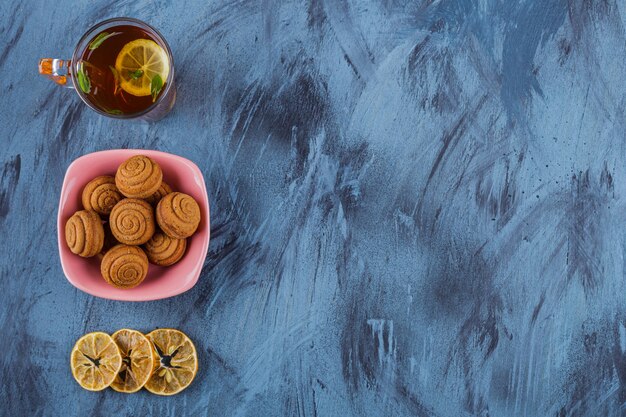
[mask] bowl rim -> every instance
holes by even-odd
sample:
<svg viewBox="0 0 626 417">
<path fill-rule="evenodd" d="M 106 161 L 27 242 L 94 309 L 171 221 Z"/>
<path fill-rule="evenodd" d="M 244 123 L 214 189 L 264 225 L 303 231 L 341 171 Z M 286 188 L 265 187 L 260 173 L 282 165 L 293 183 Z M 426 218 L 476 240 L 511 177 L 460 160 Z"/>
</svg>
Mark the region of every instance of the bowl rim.
<svg viewBox="0 0 626 417">
<path fill-rule="evenodd" d="M 162 151 L 143 149 L 110 149 L 85 154 L 73 160 L 66 169 L 59 197 L 59 203 L 57 209 L 57 242 L 60 262 L 64 275 L 71 285 L 88 294 L 100 298 L 119 301 L 136 302 L 153 301 L 177 296 L 193 288 L 198 281 L 207 256 L 210 239 L 210 204 L 203 173 L 194 162 L 181 156 Z M 169 293 L 161 295 L 152 293 L 136 292 L 117 295 L 104 295 L 93 289 L 76 281 L 69 272 L 64 260 L 64 242 L 62 237 L 61 228 L 65 226 L 62 217 L 63 200 L 66 195 L 66 189 L 68 185 L 68 175 L 74 166 L 84 160 L 107 154 L 124 155 L 133 155 L 142 154 L 150 157 L 155 156 L 171 159 L 188 166 L 197 173 L 200 179 L 200 185 L 203 197 L 206 203 L 206 223 L 205 227 L 207 234 L 206 239 L 203 238 L 201 250 L 202 255 L 193 268 L 194 279 Z"/>
</svg>

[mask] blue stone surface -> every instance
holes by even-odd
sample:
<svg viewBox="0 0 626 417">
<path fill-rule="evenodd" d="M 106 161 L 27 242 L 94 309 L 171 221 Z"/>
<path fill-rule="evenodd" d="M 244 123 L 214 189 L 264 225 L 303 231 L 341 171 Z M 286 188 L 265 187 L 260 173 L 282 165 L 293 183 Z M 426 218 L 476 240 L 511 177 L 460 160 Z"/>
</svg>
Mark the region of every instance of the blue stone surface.
<svg viewBox="0 0 626 417">
<path fill-rule="evenodd" d="M 625 199 L 626 185 L 626 3 L 619 0 L 492 0 L 342 1 L 68 1 L 7 0 L 0 3 L 0 237 L 0 416 L 116 415 L 221 416 L 620 416 L 626 405 Z M 96 299 L 72 287 L 63 276 L 58 257 L 55 220 L 63 173 L 72 160 L 92 151 L 130 147 L 162 150 L 192 159 L 205 174 L 212 211 L 212 240 L 200 281 L 191 291 L 170 299 L 141 304 Z M 35 72 L 40 57 L 69 58 L 81 34 L 94 23 L 113 16 L 133 16 L 158 27 L 173 48 L 179 100 L 170 116 L 155 124 L 143 124 L 104 118 L 89 110 L 72 90 L 59 88 Z M 68 356 L 77 337 L 95 330 L 113 332 L 123 326 L 148 331 L 158 327 L 179 327 L 197 343 L 201 368 L 192 386 L 176 397 L 162 398 L 143 392 L 127 396 L 109 390 L 99 393 L 85 392 L 72 380 Z"/>
</svg>

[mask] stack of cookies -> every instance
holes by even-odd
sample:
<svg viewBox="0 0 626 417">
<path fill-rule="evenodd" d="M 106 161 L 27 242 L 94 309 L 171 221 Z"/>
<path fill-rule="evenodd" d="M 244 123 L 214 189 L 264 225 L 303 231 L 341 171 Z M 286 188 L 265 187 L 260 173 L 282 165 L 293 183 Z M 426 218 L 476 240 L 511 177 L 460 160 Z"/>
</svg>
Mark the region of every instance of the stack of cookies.
<svg viewBox="0 0 626 417">
<path fill-rule="evenodd" d="M 160 266 L 170 266 L 179 261 L 185 254 L 188 238 L 194 234 L 200 222 L 201 216 L 198 203 L 189 195 L 173 191 L 163 180 L 163 173 L 160 166 L 152 159 L 143 155 L 135 155 L 119 166 L 115 176 L 99 176 L 88 183 L 83 190 L 82 197 L 83 210 L 77 212 L 69 218 L 65 226 L 66 243 L 73 253 L 82 257 L 91 257 L 102 254 L 101 273 L 106 282 L 118 288 L 132 288 L 140 284 L 146 277 L 149 263 Z"/>
</svg>

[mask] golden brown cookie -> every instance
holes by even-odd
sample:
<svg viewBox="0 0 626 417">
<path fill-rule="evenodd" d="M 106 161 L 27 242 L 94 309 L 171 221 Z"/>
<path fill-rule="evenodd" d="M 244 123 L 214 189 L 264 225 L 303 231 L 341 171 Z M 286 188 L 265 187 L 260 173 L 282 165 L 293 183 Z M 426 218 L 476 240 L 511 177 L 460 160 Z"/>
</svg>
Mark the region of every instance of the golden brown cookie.
<svg viewBox="0 0 626 417">
<path fill-rule="evenodd" d="M 77 212 L 67 220 L 65 227 L 65 234 L 66 242 L 71 252 L 82 257 L 90 257 L 94 256 L 100 252 L 103 246 L 104 238 L 104 232 L 101 220 L 97 213 L 93 211 L 82 210 Z"/>
<path fill-rule="evenodd" d="M 157 231 L 148 242 L 144 245 L 144 249 L 150 262 L 156 265 L 163 266 L 169 266 L 174 264 L 182 258 L 186 249 L 186 239 L 181 239 L 171 238 L 161 231 Z"/>
<path fill-rule="evenodd" d="M 157 222 L 165 234 L 173 238 L 182 239 L 189 237 L 195 232 L 199 224 L 201 217 L 199 205 L 192 197 L 186 194 L 178 192 L 174 192 L 163 197 L 157 206 L 156 213 Z"/>
<path fill-rule="evenodd" d="M 119 288 L 125 289 L 132 288 L 140 284 L 146 277 L 148 270 L 148 260 L 146 255 L 140 247 L 120 244 L 113 247 L 104 255 L 101 265 L 101 272 L 102 276 L 109 284 Z"/>
<path fill-rule="evenodd" d="M 152 207 L 146 202 L 142 200 L 129 198 L 121 201 L 114 207 L 110 214 L 109 223 L 114 237 L 121 243 L 129 245 L 140 245 L 145 243 L 151 238 L 155 231 L 154 213 Z"/>
<path fill-rule="evenodd" d="M 153 194 L 145 199 L 146 201 L 152 205 L 156 205 L 165 195 L 172 193 L 172 189 L 171 188 L 168 184 L 163 181 L 161 185 L 157 191 Z"/>
<path fill-rule="evenodd" d="M 124 196 L 131 198 L 147 198 L 154 194 L 160 187 L 162 180 L 162 171 L 159 165 L 155 161 L 148 157 L 143 155 L 137 155 L 130 158 L 121 164 L 118 169 L 115 178 L 115 182 L 117 187 Z"/>
<path fill-rule="evenodd" d="M 101 215 L 108 216 L 113 208 L 123 197 L 115 185 L 115 178 L 111 176 L 99 176 L 90 181 L 83 190 L 82 195 L 82 203 L 85 210 L 92 210 Z"/>
</svg>

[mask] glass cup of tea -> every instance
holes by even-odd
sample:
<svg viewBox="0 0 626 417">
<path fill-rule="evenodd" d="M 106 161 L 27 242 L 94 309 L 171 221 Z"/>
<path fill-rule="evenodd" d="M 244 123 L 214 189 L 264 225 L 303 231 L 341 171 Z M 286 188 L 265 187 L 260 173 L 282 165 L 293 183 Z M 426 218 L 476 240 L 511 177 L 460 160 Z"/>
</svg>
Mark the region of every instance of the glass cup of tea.
<svg viewBox="0 0 626 417">
<path fill-rule="evenodd" d="M 158 31 L 142 21 L 131 18 L 121 17 L 106 20 L 95 25 L 84 34 L 75 48 L 71 60 L 44 58 L 39 61 L 39 72 L 62 86 L 74 88 L 83 102 L 96 112 L 112 118 L 154 121 L 161 119 L 171 110 L 175 102 L 176 94 L 172 53 L 167 43 Z"/>
</svg>

